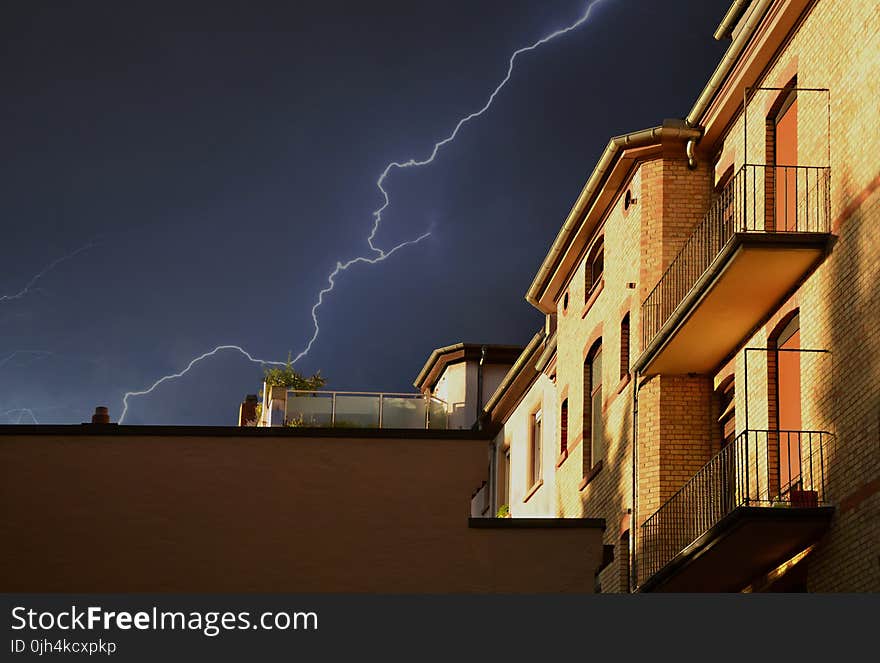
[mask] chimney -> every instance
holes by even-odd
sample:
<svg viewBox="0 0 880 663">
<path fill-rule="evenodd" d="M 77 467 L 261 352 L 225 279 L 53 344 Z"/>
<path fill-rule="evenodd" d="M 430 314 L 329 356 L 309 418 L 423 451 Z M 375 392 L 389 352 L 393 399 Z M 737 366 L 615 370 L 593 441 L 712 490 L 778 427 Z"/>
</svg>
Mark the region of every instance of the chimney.
<svg viewBox="0 0 880 663">
<path fill-rule="evenodd" d="M 243 402 L 241 403 L 239 415 L 239 426 L 255 426 L 257 417 L 256 410 L 258 402 L 258 397 L 254 394 L 249 394 Z"/>
<path fill-rule="evenodd" d="M 92 416 L 91 424 L 109 424 L 110 420 L 108 408 L 103 406 L 99 406 L 95 408 L 95 412 Z"/>
</svg>

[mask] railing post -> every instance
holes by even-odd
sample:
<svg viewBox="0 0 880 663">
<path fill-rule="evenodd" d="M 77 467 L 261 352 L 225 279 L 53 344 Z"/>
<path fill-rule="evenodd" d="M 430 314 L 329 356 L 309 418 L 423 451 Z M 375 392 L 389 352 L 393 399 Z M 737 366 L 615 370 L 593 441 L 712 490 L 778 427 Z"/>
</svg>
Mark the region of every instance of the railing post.
<svg viewBox="0 0 880 663">
<path fill-rule="evenodd" d="M 336 407 L 336 392 L 333 392 L 331 400 L 331 427 L 335 427 Z"/>
</svg>

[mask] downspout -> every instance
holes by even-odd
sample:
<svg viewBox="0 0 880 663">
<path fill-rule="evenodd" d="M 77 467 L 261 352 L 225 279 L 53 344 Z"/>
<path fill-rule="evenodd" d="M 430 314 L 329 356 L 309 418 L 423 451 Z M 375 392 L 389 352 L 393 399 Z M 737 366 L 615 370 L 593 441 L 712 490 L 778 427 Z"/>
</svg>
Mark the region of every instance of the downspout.
<svg viewBox="0 0 880 663">
<path fill-rule="evenodd" d="M 490 454 L 489 477 L 489 489 L 490 513 L 493 518 L 500 506 L 497 502 L 497 447 L 494 439 L 490 442 L 489 449 Z"/>
<path fill-rule="evenodd" d="M 638 427 L 638 387 L 639 373 L 637 369 L 632 372 L 632 418 L 633 426 L 632 439 L 633 443 L 632 464 L 632 499 L 630 525 L 629 547 L 630 575 L 629 579 L 630 593 L 634 593 L 637 584 L 636 536 L 638 517 Z"/>
<path fill-rule="evenodd" d="M 478 430 L 482 430 L 483 426 L 482 410 L 483 402 L 483 365 L 485 361 L 487 353 L 487 346 L 482 344 L 480 359 L 478 363 L 477 388 L 476 419 L 476 426 Z M 489 445 L 489 491 L 490 513 L 494 507 L 496 510 L 495 501 L 496 483 L 495 479 L 496 451 L 496 446 L 493 439 Z"/>
<path fill-rule="evenodd" d="M 481 416 L 483 405 L 483 366 L 487 353 L 487 346 L 483 345 L 481 348 L 481 355 L 478 364 L 476 409 L 476 417 L 478 429 L 482 429 Z"/>
<path fill-rule="evenodd" d="M 697 141 L 700 139 L 694 138 L 690 138 L 686 144 L 686 154 L 688 161 L 688 168 L 692 170 L 696 168 L 697 164 L 695 152 Z"/>
</svg>

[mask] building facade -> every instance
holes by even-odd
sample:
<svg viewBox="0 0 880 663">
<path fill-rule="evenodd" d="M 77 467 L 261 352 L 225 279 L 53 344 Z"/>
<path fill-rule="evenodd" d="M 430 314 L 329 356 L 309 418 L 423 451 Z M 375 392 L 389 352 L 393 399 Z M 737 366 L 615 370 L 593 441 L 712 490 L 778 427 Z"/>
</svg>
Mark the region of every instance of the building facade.
<svg viewBox="0 0 880 663">
<path fill-rule="evenodd" d="M 880 168 L 880 9 L 875 3 L 840 0 L 737 0 L 714 35 L 732 44 L 687 117 L 612 139 L 569 214 L 525 297 L 546 316 L 546 323 L 482 411 L 480 424 L 493 434 L 490 494 L 496 514 L 604 518 L 606 559 L 594 580 L 599 591 L 880 591 L 880 287 Z"/>
</svg>

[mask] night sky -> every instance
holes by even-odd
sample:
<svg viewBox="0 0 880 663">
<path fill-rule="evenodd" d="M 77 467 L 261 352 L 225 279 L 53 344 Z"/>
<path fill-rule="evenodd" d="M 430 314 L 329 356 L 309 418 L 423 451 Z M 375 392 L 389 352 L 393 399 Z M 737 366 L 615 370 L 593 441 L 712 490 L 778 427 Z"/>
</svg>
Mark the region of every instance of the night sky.
<svg viewBox="0 0 880 663">
<path fill-rule="evenodd" d="M 302 350 L 313 332 L 310 309 L 336 262 L 371 254 L 365 241 L 381 198 L 374 182 L 390 160 L 424 159 L 460 118 L 480 108 L 505 74 L 510 53 L 579 18 L 587 0 L 396 2 L 36 2 L 13 0 L 0 8 L 0 146 L 0 216 L 0 423 L 34 423 L 67 423 L 88 421 L 95 405 L 107 405 L 115 422 L 126 391 L 141 390 L 219 344 L 239 344 L 258 358 L 281 360 Z M 602 0 L 586 25 L 520 58 L 511 80 L 486 114 L 466 125 L 430 166 L 394 173 L 386 183 L 392 199 L 375 243 L 386 249 L 429 230 L 432 236 L 374 266 L 358 265 L 344 272 L 318 312 L 321 332 L 310 354 L 296 365 L 307 373 L 321 368 L 329 390 L 412 391 L 412 380 L 433 348 L 461 341 L 525 344 L 542 323 L 542 316 L 522 299 L 543 257 L 610 137 L 686 115 L 727 46 L 711 38 L 730 0 Z M 242 397 L 259 389 L 262 370 L 235 352 L 223 352 L 196 365 L 186 376 L 131 401 L 126 424 L 234 424 Z"/>
</svg>

